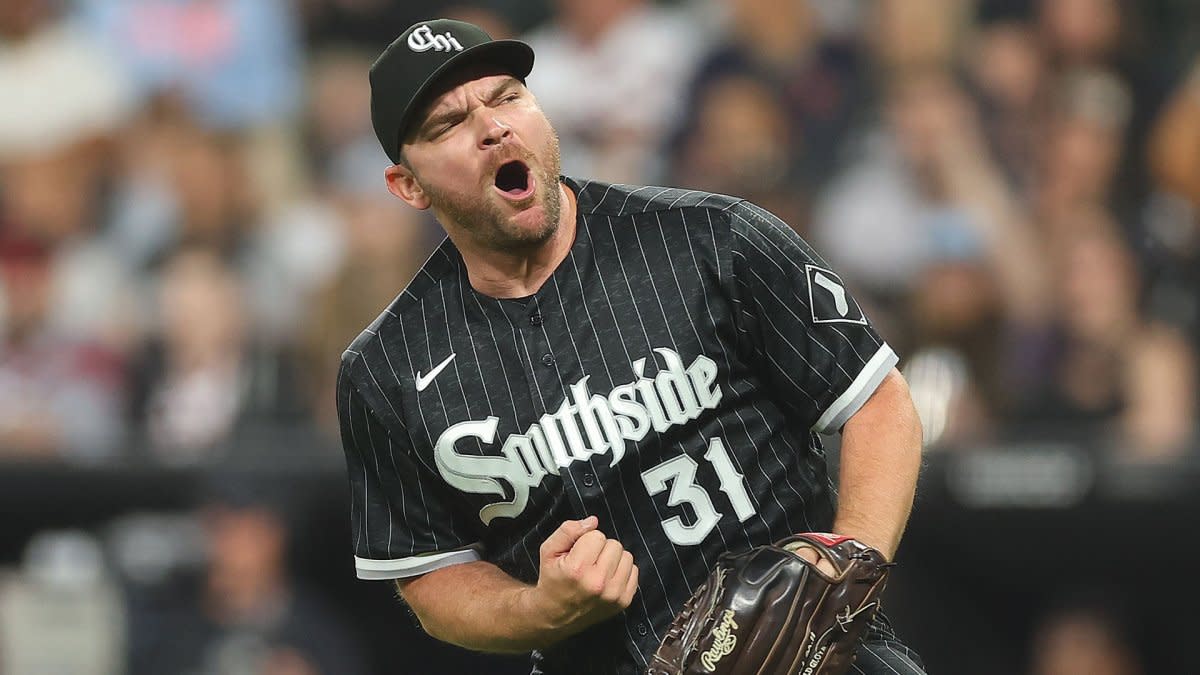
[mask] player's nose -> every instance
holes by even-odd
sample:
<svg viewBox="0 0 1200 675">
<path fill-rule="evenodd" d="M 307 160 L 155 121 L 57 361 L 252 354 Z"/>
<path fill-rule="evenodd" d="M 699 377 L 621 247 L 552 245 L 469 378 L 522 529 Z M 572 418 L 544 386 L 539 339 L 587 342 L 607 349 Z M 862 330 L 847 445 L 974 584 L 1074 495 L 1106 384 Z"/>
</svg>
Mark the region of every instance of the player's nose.
<svg viewBox="0 0 1200 675">
<path fill-rule="evenodd" d="M 493 147 L 502 143 L 511 138 L 512 132 L 511 126 L 497 116 L 491 116 L 488 120 L 485 130 L 480 140 L 480 144 L 481 148 L 486 149 Z"/>
</svg>

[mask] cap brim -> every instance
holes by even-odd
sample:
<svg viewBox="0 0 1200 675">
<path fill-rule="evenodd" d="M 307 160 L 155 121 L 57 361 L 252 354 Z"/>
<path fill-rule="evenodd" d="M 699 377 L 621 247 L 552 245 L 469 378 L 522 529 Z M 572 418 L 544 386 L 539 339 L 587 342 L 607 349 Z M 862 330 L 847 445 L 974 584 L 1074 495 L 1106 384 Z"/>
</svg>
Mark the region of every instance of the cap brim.
<svg viewBox="0 0 1200 675">
<path fill-rule="evenodd" d="M 532 70 L 534 55 L 532 48 L 524 42 L 513 40 L 497 40 L 469 48 L 459 53 L 441 65 L 430 74 L 413 95 L 400 122 L 398 143 L 402 145 L 415 116 L 421 112 L 423 100 L 440 79 L 452 71 L 467 65 L 476 64 L 494 65 L 523 81 Z"/>
</svg>

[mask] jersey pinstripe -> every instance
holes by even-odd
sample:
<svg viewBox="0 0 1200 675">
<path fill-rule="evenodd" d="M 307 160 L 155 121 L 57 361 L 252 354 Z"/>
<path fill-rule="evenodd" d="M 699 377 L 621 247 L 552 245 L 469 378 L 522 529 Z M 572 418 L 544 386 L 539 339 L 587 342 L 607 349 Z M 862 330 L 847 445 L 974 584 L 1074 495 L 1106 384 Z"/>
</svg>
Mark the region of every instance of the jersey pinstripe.
<svg viewBox="0 0 1200 675">
<path fill-rule="evenodd" d="M 447 239 L 413 281 L 345 352 L 339 377 L 338 404 L 352 495 L 353 546 L 358 576 L 367 579 L 399 578 L 466 561 L 487 559 L 522 581 L 536 581 L 539 544 L 564 520 L 596 514 L 602 530 L 632 551 L 641 571 L 640 590 L 628 611 L 541 654 L 544 672 L 641 672 L 667 624 L 722 551 L 768 543 L 793 532 L 831 528 L 834 498 L 817 432 L 837 430 L 863 404 L 897 360 L 835 274 L 787 224 L 750 202 L 704 192 L 563 180 L 578 195 L 577 237 L 567 257 L 542 288 L 526 301 L 496 300 L 471 288 L 461 257 Z"/>
</svg>

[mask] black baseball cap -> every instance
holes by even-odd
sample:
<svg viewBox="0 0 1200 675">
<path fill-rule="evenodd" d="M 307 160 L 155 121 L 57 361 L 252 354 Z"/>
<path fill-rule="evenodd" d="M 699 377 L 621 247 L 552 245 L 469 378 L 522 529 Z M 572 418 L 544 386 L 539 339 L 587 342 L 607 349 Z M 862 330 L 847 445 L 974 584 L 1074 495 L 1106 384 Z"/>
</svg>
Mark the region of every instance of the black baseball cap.
<svg viewBox="0 0 1200 675">
<path fill-rule="evenodd" d="M 401 142 L 413 115 L 417 112 L 423 97 L 440 77 L 461 65 L 480 63 L 499 67 L 523 81 L 532 69 L 534 55 L 531 47 L 523 42 L 512 40 L 494 40 L 481 27 L 465 22 L 447 19 L 438 19 L 413 24 L 385 49 L 370 69 L 371 103 L 372 122 L 377 136 L 387 156 L 395 163 L 399 162 Z"/>
</svg>

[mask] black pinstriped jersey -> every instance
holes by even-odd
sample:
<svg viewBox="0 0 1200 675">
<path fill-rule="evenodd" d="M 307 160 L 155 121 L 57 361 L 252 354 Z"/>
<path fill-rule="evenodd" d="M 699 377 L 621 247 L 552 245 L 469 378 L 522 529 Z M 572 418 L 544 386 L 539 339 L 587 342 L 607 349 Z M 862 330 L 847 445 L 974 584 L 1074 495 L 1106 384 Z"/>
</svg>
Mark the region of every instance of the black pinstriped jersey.
<svg viewBox="0 0 1200 675">
<path fill-rule="evenodd" d="M 473 290 L 457 249 L 447 239 L 398 298 L 345 351 L 339 378 L 338 405 L 352 494 L 353 546 L 360 579 L 396 579 L 480 558 L 529 583 L 537 578 L 539 544 L 565 520 L 597 515 L 600 529 L 632 552 L 640 570 L 640 590 L 627 611 L 538 655 L 544 673 L 642 673 L 662 631 L 723 551 L 765 544 L 799 531 L 826 531 L 832 526 L 833 492 L 817 432 L 836 431 L 867 399 L 897 360 L 837 276 L 792 229 L 768 212 L 744 200 L 697 191 L 602 184 L 563 178 L 578 199 L 576 238 L 566 258 L 535 296 L 519 301 L 494 299 Z"/>
</svg>

